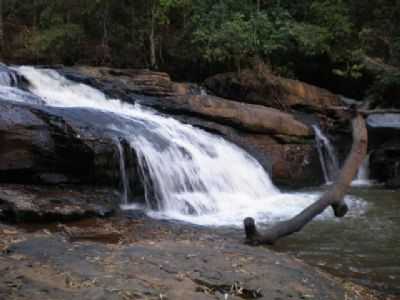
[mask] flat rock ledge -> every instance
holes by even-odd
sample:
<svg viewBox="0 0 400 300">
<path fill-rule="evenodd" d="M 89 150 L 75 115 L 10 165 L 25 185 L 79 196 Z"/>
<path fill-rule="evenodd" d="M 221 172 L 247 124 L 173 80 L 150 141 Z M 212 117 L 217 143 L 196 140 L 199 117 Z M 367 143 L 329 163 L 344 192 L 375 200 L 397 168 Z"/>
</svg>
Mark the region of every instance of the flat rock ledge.
<svg viewBox="0 0 400 300">
<path fill-rule="evenodd" d="M 120 299 L 178 299 L 193 300 L 220 299 L 266 299 L 270 300 L 297 299 L 309 299 L 328 300 L 349 299 L 360 300 L 377 299 L 365 289 L 347 282 L 341 281 L 284 254 L 277 254 L 265 248 L 253 248 L 242 244 L 242 241 L 230 239 L 213 232 L 209 229 L 188 229 L 183 226 L 161 224 L 154 221 L 96 219 L 90 223 L 65 225 L 59 224 L 51 228 L 42 228 L 29 233 L 24 229 L 0 224 L 0 299 L 27 299 L 32 300 L 53 299 L 109 300 Z"/>
<path fill-rule="evenodd" d="M 0 221 L 13 222 L 32 222 L 67 221 L 75 220 L 90 217 L 106 217 L 111 215 L 117 211 L 120 200 L 120 194 L 113 190 L 102 188 L 98 188 L 83 186 L 61 186 L 20 185 L 14 184 L 0 184 Z"/>
</svg>

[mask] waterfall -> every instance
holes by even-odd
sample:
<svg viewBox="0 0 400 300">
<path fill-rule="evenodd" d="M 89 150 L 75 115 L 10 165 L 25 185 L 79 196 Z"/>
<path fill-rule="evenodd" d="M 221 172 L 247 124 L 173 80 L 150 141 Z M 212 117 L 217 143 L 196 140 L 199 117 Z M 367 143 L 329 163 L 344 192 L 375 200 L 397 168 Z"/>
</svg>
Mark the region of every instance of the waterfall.
<svg viewBox="0 0 400 300">
<path fill-rule="evenodd" d="M 332 144 L 328 138 L 322 132 L 317 126 L 312 126 L 315 132 L 316 142 L 318 152 L 326 184 L 331 184 L 335 178 L 338 174 L 339 170 L 339 165 L 335 150 Z M 356 178 L 352 183 L 352 186 L 366 186 L 371 185 L 372 182 L 369 179 L 369 160 L 370 156 L 368 154 L 359 169 Z"/>
<path fill-rule="evenodd" d="M 352 186 L 368 186 L 374 183 L 370 180 L 369 175 L 369 170 L 370 154 L 368 154 L 364 160 L 358 171 L 356 178 L 352 183 Z"/>
<path fill-rule="evenodd" d="M 18 73 L 8 68 L 0 63 L 0 86 L 7 86 L 9 87 L 18 85 L 19 79 Z"/>
<path fill-rule="evenodd" d="M 328 184 L 332 183 L 338 174 L 339 170 L 339 164 L 334 147 L 330 141 L 322 132 L 317 126 L 313 126 L 315 134 L 316 144 L 319 155 L 322 170 L 324 175 L 325 183 Z"/>
<path fill-rule="evenodd" d="M 120 142 L 116 143 L 120 157 L 120 171 L 122 179 L 122 203 L 135 205 L 129 200 L 129 179 L 127 175 L 124 151 L 129 145 L 136 155 L 144 181 L 148 215 L 159 218 L 172 218 L 204 225 L 241 225 L 244 217 L 252 216 L 259 222 L 268 222 L 278 219 L 286 219 L 297 214 L 317 198 L 320 193 L 297 193 L 283 194 L 273 184 L 270 178 L 261 165 L 245 151 L 222 138 L 137 105 L 128 104 L 116 99 L 109 99 L 100 91 L 89 86 L 68 80 L 55 71 L 30 67 L 19 67 L 15 69 L 30 82 L 30 90 L 34 97 L 41 99 L 46 106 L 54 106 L 59 108 L 80 107 L 96 110 L 111 116 L 116 121 L 112 124 L 105 124 L 101 120 L 97 126 L 105 126 L 104 130 L 112 130 L 128 143 L 123 148 Z M 322 217 L 331 216 L 332 212 L 325 212 Z M 357 205 L 357 200 L 348 203 Z M 125 209 L 130 205 L 124 205 Z"/>
<path fill-rule="evenodd" d="M 119 155 L 119 160 L 120 174 L 122 185 L 122 205 L 127 205 L 128 203 L 128 195 L 129 183 L 126 171 L 125 159 L 124 150 L 120 140 L 116 139 L 115 143 L 117 147 Z"/>
</svg>

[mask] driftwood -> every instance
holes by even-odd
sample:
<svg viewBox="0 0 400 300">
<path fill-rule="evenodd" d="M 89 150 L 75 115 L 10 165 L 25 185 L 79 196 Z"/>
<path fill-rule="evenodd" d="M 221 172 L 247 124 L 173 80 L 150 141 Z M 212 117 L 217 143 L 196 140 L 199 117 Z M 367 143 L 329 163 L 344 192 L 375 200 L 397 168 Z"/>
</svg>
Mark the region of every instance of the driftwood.
<svg viewBox="0 0 400 300">
<path fill-rule="evenodd" d="M 253 218 L 245 218 L 244 225 L 247 242 L 254 245 L 261 244 L 273 244 L 279 239 L 299 231 L 315 217 L 323 212 L 328 206 L 332 207 L 336 217 L 343 217 L 347 213 L 348 208 L 344 201 L 344 197 L 350 187 L 351 183 L 363 161 L 367 153 L 368 136 L 364 116 L 358 112 L 352 120 L 353 128 L 353 143 L 352 148 L 336 181 L 319 199 L 301 212 L 301 213 L 289 220 L 280 222 L 276 224 L 261 234 L 257 229 Z"/>
</svg>

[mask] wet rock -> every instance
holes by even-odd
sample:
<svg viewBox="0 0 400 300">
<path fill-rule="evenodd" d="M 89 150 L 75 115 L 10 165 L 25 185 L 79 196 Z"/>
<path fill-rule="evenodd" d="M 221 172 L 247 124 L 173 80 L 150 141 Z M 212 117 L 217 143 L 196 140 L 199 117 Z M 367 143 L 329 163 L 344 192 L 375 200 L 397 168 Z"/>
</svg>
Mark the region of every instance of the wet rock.
<svg viewBox="0 0 400 300">
<path fill-rule="evenodd" d="M 36 184 L 86 184 L 116 188 L 120 186 L 121 179 L 119 161 L 119 152 L 116 143 L 120 138 L 119 133 L 107 128 L 116 122 L 123 122 L 112 115 L 97 111 L 82 109 L 62 109 L 0 101 L 0 142 L 2 146 L 0 150 L 0 182 Z M 125 154 L 130 158 L 127 164 L 133 191 L 140 189 L 141 184 L 137 170 L 137 162 L 135 158 L 134 150 L 129 148 Z M 138 127 L 138 133 L 142 130 Z"/>
<path fill-rule="evenodd" d="M 218 96 L 242 102 L 257 104 L 273 107 L 280 109 L 299 109 L 299 110 L 324 112 L 334 106 L 342 105 L 340 97 L 326 90 L 298 81 L 275 76 L 267 72 L 257 72 L 250 70 L 243 70 L 240 74 L 232 73 L 219 74 L 209 78 L 205 82 L 206 87 Z"/>
<path fill-rule="evenodd" d="M 104 217 L 112 215 L 118 208 L 120 194 L 114 190 L 97 188 L 86 186 L 57 186 L 57 187 L 33 185 L 22 185 L 0 184 L 0 219 L 9 222 L 31 222 L 68 221 L 91 217 Z"/>
<path fill-rule="evenodd" d="M 17 87 L 21 89 L 27 89 L 27 88 L 29 84 L 27 80 L 21 75 L 16 71 L 0 63 L 0 86 L 15 87 Z"/>
</svg>

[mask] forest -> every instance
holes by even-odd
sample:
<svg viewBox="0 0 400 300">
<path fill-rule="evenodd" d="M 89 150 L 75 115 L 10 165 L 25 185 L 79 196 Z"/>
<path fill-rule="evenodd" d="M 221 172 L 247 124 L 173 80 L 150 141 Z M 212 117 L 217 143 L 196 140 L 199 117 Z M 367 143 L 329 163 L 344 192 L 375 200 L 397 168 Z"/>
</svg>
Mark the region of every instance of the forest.
<svg viewBox="0 0 400 300">
<path fill-rule="evenodd" d="M 365 96 L 366 86 L 370 88 L 371 78 L 369 70 L 378 68 L 397 69 L 400 63 L 400 3 L 395 0 L 362 1 L 358 0 L 308 0 L 302 1 L 272 0 L 150 0 L 146 1 L 76 0 L 0 0 L 0 44 L 1 56 L 5 62 L 30 64 L 101 65 L 125 68 L 145 68 L 168 71 L 174 79 L 198 81 L 219 72 L 236 71 L 262 63 L 266 65 L 276 74 L 305 81 L 325 87 L 348 96 L 360 99 Z M 384 79 L 391 84 L 400 82 L 399 75 L 389 77 Z"/>
</svg>

